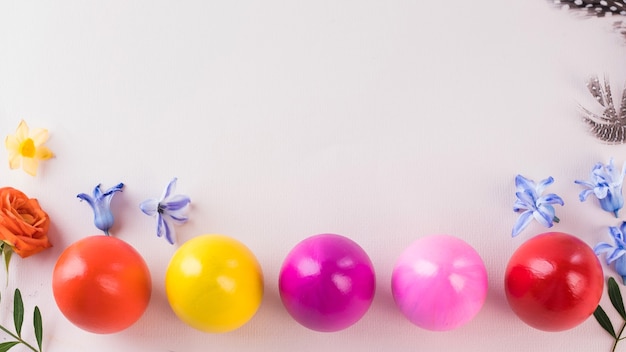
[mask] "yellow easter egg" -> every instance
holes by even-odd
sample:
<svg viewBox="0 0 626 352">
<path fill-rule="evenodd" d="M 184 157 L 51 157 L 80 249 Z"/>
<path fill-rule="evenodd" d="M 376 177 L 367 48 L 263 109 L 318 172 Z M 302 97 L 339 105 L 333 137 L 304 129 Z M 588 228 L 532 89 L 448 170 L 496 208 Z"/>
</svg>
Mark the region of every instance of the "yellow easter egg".
<svg viewBox="0 0 626 352">
<path fill-rule="evenodd" d="M 172 309 L 181 320 L 190 326 L 201 331 L 215 333 L 227 332 L 239 328 L 252 318 L 260 306 L 263 295 L 263 277 L 261 268 L 254 254 L 242 243 L 232 238 L 221 235 L 212 234 L 195 237 L 183 244 L 174 254 L 167 268 L 165 282 L 167 298 Z"/>
</svg>

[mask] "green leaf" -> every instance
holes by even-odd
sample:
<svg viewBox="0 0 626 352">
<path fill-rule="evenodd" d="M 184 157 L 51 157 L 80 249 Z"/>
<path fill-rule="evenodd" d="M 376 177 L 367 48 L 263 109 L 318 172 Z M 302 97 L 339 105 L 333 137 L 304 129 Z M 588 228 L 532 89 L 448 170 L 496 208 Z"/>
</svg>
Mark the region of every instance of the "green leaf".
<svg viewBox="0 0 626 352">
<path fill-rule="evenodd" d="M 42 349 L 42 344 L 43 330 L 42 319 L 41 314 L 39 308 L 35 305 L 33 322 L 34 324 L 34 329 L 37 342 L 40 352 Z"/>
<path fill-rule="evenodd" d="M 2 254 L 4 261 L 5 269 L 7 276 L 7 280 L 8 278 L 9 269 L 9 265 L 13 252 L 12 247 L 3 242 L 2 247 Z"/>
<path fill-rule="evenodd" d="M 613 306 L 624 320 L 626 320 L 626 312 L 623 301 L 621 293 L 618 285 L 616 281 L 613 277 L 610 277 L 608 281 L 608 292 L 610 300 Z"/>
<path fill-rule="evenodd" d="M 10 341 L 12 342 L 8 342 L 0 343 L 0 352 L 5 352 L 12 348 L 14 346 L 20 343 L 16 341 Z"/>
<path fill-rule="evenodd" d="M 24 309 L 23 302 L 20 290 L 16 288 L 14 298 L 14 310 L 13 315 L 15 328 L 17 333 L 17 336 L 21 338 L 21 330 L 23 322 L 24 314 Z"/>
<path fill-rule="evenodd" d="M 615 331 L 611 322 L 606 313 L 601 306 L 598 305 L 596 309 L 593 314 L 595 318 L 602 328 L 610 334 L 613 338 L 617 339 L 617 337 Z"/>
</svg>

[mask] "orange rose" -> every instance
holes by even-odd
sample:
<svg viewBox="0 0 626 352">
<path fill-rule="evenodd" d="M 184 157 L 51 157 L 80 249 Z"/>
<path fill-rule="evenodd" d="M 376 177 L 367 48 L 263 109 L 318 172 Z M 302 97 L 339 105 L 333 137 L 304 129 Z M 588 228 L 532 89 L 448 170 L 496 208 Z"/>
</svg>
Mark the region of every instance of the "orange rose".
<svg viewBox="0 0 626 352">
<path fill-rule="evenodd" d="M 42 210 L 37 200 L 28 198 L 25 194 L 20 191 L 10 187 L 0 188 L 0 240 L 11 247 L 11 249 L 21 257 L 25 258 L 52 246 L 47 237 L 50 222 L 47 213 Z"/>
</svg>

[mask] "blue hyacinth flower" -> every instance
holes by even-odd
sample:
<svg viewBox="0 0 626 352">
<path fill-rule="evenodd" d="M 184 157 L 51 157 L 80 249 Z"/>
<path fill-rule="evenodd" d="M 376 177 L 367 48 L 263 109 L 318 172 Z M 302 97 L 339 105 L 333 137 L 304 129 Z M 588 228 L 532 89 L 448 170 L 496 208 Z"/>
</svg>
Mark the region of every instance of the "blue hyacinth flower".
<svg viewBox="0 0 626 352">
<path fill-rule="evenodd" d="M 99 183 L 95 188 L 94 187 L 93 196 L 82 193 L 77 195 L 78 198 L 85 201 L 90 205 L 94 212 L 94 223 L 97 228 L 101 230 L 107 235 L 109 235 L 109 230 L 113 225 L 114 221 L 114 217 L 110 208 L 110 204 L 113 196 L 116 192 L 122 191 L 124 184 L 120 183 L 117 185 L 110 188 L 104 192 L 101 191 Z"/>
<path fill-rule="evenodd" d="M 591 174 L 591 181 L 585 181 L 577 180 L 574 182 L 587 188 L 580 193 L 579 198 L 581 202 L 586 200 L 588 196 L 592 194 L 596 196 L 603 210 L 612 213 L 617 217 L 619 210 L 623 207 L 624 199 L 622 192 L 622 186 L 624 178 L 626 174 L 626 162 L 623 166 L 621 170 L 615 168 L 612 157 L 607 165 L 598 162 L 593 168 Z"/>
<path fill-rule="evenodd" d="M 537 184 L 533 181 L 526 178 L 521 175 L 517 175 L 515 179 L 516 189 L 516 200 L 514 204 L 513 211 L 521 213 L 512 230 L 512 237 L 516 236 L 524 229 L 528 226 L 533 219 L 537 220 L 541 224 L 549 228 L 553 226 L 553 222 L 559 222 L 559 220 L 555 215 L 555 210 L 553 204 L 565 205 L 562 198 L 553 193 L 542 195 L 547 186 L 555 182 L 551 176 Z"/>
<path fill-rule="evenodd" d="M 190 202 L 190 198 L 184 195 L 172 195 L 175 189 L 177 178 L 173 178 L 166 187 L 160 199 L 148 199 L 140 204 L 140 209 L 147 215 L 152 216 L 156 216 L 157 220 L 157 236 L 160 237 L 164 236 L 170 244 L 174 244 L 175 231 L 173 225 L 185 223 L 188 219 L 185 213 Z"/>
<path fill-rule="evenodd" d="M 598 256 L 607 252 L 606 259 L 607 266 L 615 262 L 615 270 L 622 278 L 623 283 L 626 285 L 626 244 L 624 236 L 626 232 L 626 222 L 622 222 L 621 227 L 609 227 L 609 233 L 613 240 L 614 245 L 604 242 L 600 242 L 594 247 L 594 251 Z"/>
</svg>

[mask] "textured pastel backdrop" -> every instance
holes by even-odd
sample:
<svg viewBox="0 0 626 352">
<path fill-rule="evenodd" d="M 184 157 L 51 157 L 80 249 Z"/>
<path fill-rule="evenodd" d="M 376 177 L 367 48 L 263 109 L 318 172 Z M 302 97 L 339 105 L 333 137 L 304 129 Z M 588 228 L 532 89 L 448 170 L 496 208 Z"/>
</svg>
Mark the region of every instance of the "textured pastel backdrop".
<svg viewBox="0 0 626 352">
<path fill-rule="evenodd" d="M 0 136 L 13 133 L 21 118 L 52 133 L 48 145 L 58 156 L 43 163 L 36 178 L 8 168 L 7 154 L 0 151 L 0 186 L 13 186 L 40 200 L 52 219 L 50 237 L 55 247 L 28 259 L 13 258 L 8 286 L 0 288 L 3 298 L 19 286 L 29 313 L 36 303 L 42 309 L 45 352 L 102 351 L 349 351 L 503 351 L 609 351 L 612 340 L 592 318 L 573 330 L 550 334 L 529 328 L 512 313 L 503 294 L 503 272 L 510 255 L 524 241 L 545 230 L 535 223 L 512 240 L 514 176 L 519 173 L 536 180 L 552 175 L 557 180 L 550 189 L 563 197 L 566 205 L 556 210 L 561 221 L 554 229 L 575 234 L 591 245 L 607 238 L 606 227 L 617 221 L 590 201 L 579 203 L 576 179 L 586 179 L 593 163 L 615 157 L 618 166 L 626 161 L 626 146 L 608 146 L 591 137 L 580 119 L 576 102 L 588 99 L 584 81 L 590 74 L 608 74 L 619 91 L 626 80 L 626 42 L 611 30 L 613 21 L 577 18 L 551 7 L 547 1 L 356 1 L 164 1 L 48 2 L 0 0 Z M 164 272 L 175 247 L 155 237 L 154 220 L 142 214 L 137 205 L 146 198 L 157 197 L 171 177 L 178 176 L 178 191 L 191 196 L 190 222 L 178 228 L 178 244 L 203 233 L 222 233 L 243 241 L 257 256 L 264 270 L 266 294 L 258 314 L 241 329 L 222 335 L 203 334 L 181 323 L 170 310 L 164 292 Z M 146 313 L 132 328 L 114 335 L 95 335 L 81 331 L 66 320 L 55 305 L 51 288 L 51 273 L 57 257 L 68 244 L 96 232 L 89 207 L 75 197 L 101 183 L 106 189 L 122 180 L 127 188 L 112 201 L 117 221 L 111 233 L 135 246 L 149 264 L 153 278 L 153 297 Z M 281 261 L 295 244 L 310 235 L 326 232 L 344 234 L 357 242 L 368 252 L 377 272 L 377 292 L 372 307 L 360 322 L 345 331 L 329 334 L 312 332 L 297 324 L 284 310 L 276 288 Z M 474 246 L 485 260 L 490 280 L 487 302 L 474 321 L 452 332 L 434 333 L 412 326 L 393 304 L 390 288 L 391 269 L 402 250 L 417 238 L 438 232 L 458 236 Z M 12 323 L 8 298 L 0 304 L 0 322 Z"/>
</svg>

